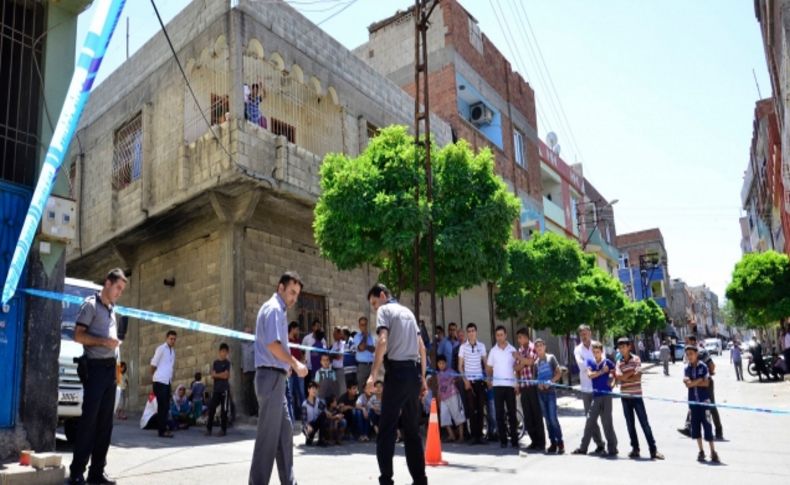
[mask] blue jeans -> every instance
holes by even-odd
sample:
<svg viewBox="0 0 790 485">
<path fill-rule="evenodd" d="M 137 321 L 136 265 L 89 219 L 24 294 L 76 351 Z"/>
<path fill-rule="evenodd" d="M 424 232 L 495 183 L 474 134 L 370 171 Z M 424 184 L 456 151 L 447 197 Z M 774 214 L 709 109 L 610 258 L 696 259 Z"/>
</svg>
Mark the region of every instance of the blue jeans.
<svg viewBox="0 0 790 485">
<path fill-rule="evenodd" d="M 656 451 L 656 445 L 648 419 L 644 402 L 642 398 L 633 398 L 623 397 L 621 401 L 626 422 L 631 446 L 633 450 L 639 450 L 639 443 L 635 424 L 634 413 L 638 419 L 645 436 L 650 452 Z"/>
<path fill-rule="evenodd" d="M 301 408 L 302 404 L 306 398 L 304 393 L 305 391 L 304 379 L 297 376 L 296 373 L 292 373 L 288 380 L 290 391 L 290 400 L 295 420 L 301 420 Z"/>
<path fill-rule="evenodd" d="M 366 419 L 361 409 L 353 409 L 353 415 L 354 429 L 355 433 L 359 436 L 363 436 L 367 437 L 370 432 L 370 418 Z"/>
<path fill-rule="evenodd" d="M 556 391 L 545 391 L 539 390 L 538 393 L 541 411 L 545 420 L 550 442 L 555 445 L 561 444 L 563 442 L 562 433 L 557 413 Z"/>
</svg>

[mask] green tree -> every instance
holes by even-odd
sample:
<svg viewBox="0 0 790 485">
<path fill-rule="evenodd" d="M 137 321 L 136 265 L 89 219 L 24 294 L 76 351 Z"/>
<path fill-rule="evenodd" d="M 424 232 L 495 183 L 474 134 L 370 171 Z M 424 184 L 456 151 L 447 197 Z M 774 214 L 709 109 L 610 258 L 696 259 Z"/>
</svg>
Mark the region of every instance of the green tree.
<svg viewBox="0 0 790 485">
<path fill-rule="evenodd" d="M 746 254 L 735 266 L 731 281 L 726 290 L 727 299 L 732 302 L 733 308 L 744 316 L 747 324 L 754 328 L 765 328 L 790 315 L 790 259 L 787 255 L 778 253 L 774 251 L 769 251 L 762 253 L 754 253 Z"/>
<path fill-rule="evenodd" d="M 632 335 L 645 332 L 651 333 L 663 330 L 666 326 L 666 318 L 664 312 L 655 300 L 651 299 L 646 299 L 634 303 L 634 330 Z"/>
<path fill-rule="evenodd" d="M 394 125 L 383 129 L 359 156 L 351 158 L 341 154 L 327 154 L 321 168 L 321 193 L 315 209 L 314 232 L 321 254 L 343 271 L 369 263 L 383 269 L 381 279 L 396 292 L 414 289 L 413 267 L 414 241 L 419 236 L 421 243 L 420 282 L 423 287 L 428 280 L 426 236 L 429 220 L 433 219 L 437 294 L 450 296 L 486 281 L 495 281 L 505 269 L 506 257 L 504 249 L 520 210 L 520 203 L 495 173 L 492 153 L 487 149 L 475 154 L 464 140 L 440 148 L 432 147 L 432 159 L 434 199 L 432 205 L 427 204 L 424 170 L 424 153 L 416 147 L 405 126 Z M 415 190 L 418 186 L 420 199 L 415 201 Z"/>
<path fill-rule="evenodd" d="M 571 301 L 562 308 L 563 320 L 568 322 L 567 326 L 563 325 L 564 330 L 571 331 L 573 326 L 583 322 L 602 334 L 610 334 L 613 329 L 627 327 L 633 316 L 628 307 L 630 303 L 624 292 L 621 282 L 605 271 L 594 265 L 590 265 L 574 282 Z"/>
</svg>

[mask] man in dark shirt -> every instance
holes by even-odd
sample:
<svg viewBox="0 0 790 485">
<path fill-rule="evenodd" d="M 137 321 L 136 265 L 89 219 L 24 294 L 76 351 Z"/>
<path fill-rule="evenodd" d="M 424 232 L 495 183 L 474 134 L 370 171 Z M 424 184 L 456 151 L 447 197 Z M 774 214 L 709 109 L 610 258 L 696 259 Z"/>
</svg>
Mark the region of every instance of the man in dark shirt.
<svg viewBox="0 0 790 485">
<path fill-rule="evenodd" d="M 702 346 L 698 346 L 697 338 L 693 335 L 686 336 L 686 348 L 691 347 L 697 348 L 697 352 L 698 360 L 706 365 L 708 372 L 708 383 L 707 390 L 711 403 L 715 403 L 714 385 L 713 376 L 715 375 L 716 365 L 707 350 Z M 717 407 L 710 407 L 709 411 L 715 427 L 715 436 L 717 440 L 723 440 L 723 432 L 722 425 L 719 413 Z M 690 436 L 691 413 L 689 412 L 687 415 L 685 424 L 683 428 L 679 428 L 678 432 L 687 436 Z"/>
<path fill-rule="evenodd" d="M 719 458 L 714 447 L 711 425 L 706 418 L 706 411 L 709 407 L 698 404 L 711 402 L 709 391 L 710 376 L 708 367 L 699 359 L 697 346 L 689 345 L 685 350 L 688 363 L 685 369 L 683 381 L 688 390 L 689 411 L 690 417 L 690 434 L 692 438 L 697 440 L 699 449 L 698 461 L 704 462 L 705 458 L 700 427 L 704 430 L 704 438 L 709 444 L 712 462 L 719 463 Z"/>
<path fill-rule="evenodd" d="M 221 426 L 220 436 L 226 436 L 229 398 L 229 382 L 231 362 L 228 360 L 229 346 L 225 343 L 221 343 L 219 347 L 219 358 L 212 363 L 211 376 L 214 381 L 214 386 L 209 406 L 206 436 L 211 436 L 217 405 L 221 408 L 220 414 Z"/>
<path fill-rule="evenodd" d="M 359 429 L 355 426 L 356 422 L 354 418 L 356 407 L 356 403 L 358 396 L 358 386 L 356 382 L 350 382 L 351 385 L 347 387 L 347 392 L 338 399 L 338 406 L 348 424 L 346 430 L 350 429 L 355 438 L 359 439 L 363 434 L 363 430 Z"/>
<path fill-rule="evenodd" d="M 587 454 L 587 449 L 592 438 L 594 428 L 599 417 L 606 440 L 607 456 L 612 457 L 617 456 L 617 440 L 612 421 L 612 401 L 611 390 L 612 378 L 615 368 L 615 364 L 604 356 L 602 343 L 593 340 L 591 345 L 594 358 L 586 361 L 587 373 L 592 381 L 593 393 L 593 399 L 588 412 L 584 432 L 580 446 L 571 454 Z"/>
</svg>

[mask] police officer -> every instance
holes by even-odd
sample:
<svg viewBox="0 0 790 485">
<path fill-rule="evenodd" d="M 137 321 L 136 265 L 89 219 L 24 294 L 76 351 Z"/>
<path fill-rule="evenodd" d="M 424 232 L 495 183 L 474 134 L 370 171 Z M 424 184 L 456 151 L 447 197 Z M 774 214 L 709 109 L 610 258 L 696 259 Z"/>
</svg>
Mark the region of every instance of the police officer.
<svg viewBox="0 0 790 485">
<path fill-rule="evenodd" d="M 372 369 L 366 384 L 367 391 L 372 393 L 380 368 L 384 363 L 385 377 L 376 453 L 380 472 L 379 485 L 393 485 L 393 458 L 399 417 L 403 429 L 406 460 L 414 485 L 427 485 L 422 437 L 419 432 L 419 423 L 421 411 L 420 395 L 427 390 L 426 379 L 426 350 L 414 314 L 392 297 L 390 291 L 382 284 L 377 284 L 368 292 L 368 299 L 377 319 L 377 341 Z"/>
<path fill-rule="evenodd" d="M 108 478 L 104 472 L 106 457 L 111 439 L 116 388 L 116 364 L 120 342 L 117 337 L 117 326 L 114 308 L 116 302 L 122 294 L 128 281 L 123 271 L 117 268 L 110 271 L 105 278 L 101 291 L 84 299 L 77 317 L 74 340 L 84 346 L 84 355 L 87 359 L 87 371 L 85 375 L 82 412 L 78 425 L 70 470 L 69 485 L 81 485 L 86 483 L 83 474 L 90 458 L 91 464 L 87 479 L 88 484 L 112 485 L 116 483 Z"/>
<path fill-rule="evenodd" d="M 289 352 L 288 325 L 286 310 L 296 303 L 303 285 L 299 275 L 294 272 L 286 272 L 280 278 L 276 291 L 269 300 L 264 303 L 258 313 L 255 334 L 255 362 L 256 368 L 255 387 L 259 405 L 257 433 L 249 477 L 249 485 L 265 485 L 269 483 L 276 457 L 279 478 L 282 485 L 295 485 L 293 470 L 293 445 L 292 426 L 286 392 L 286 380 L 289 369 L 302 378 L 307 375 L 307 367 Z"/>
</svg>

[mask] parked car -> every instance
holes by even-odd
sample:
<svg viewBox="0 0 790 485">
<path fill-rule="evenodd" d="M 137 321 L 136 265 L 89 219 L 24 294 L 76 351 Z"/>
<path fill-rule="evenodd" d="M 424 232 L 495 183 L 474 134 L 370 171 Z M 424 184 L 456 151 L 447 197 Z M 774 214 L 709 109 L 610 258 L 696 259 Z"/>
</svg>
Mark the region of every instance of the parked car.
<svg viewBox="0 0 790 485">
<path fill-rule="evenodd" d="M 704 345 L 705 349 L 711 354 L 722 355 L 723 351 L 722 344 L 721 340 L 717 338 L 709 338 L 704 340 Z"/>
<path fill-rule="evenodd" d="M 61 341 L 59 357 L 58 406 L 58 422 L 62 423 L 67 440 L 72 443 L 76 436 L 77 423 L 82 411 L 83 387 L 77 374 L 77 365 L 74 360 L 83 355 L 84 350 L 82 345 L 74 341 L 75 322 L 79 312 L 80 305 L 63 302 L 61 323 Z M 77 296 L 84 298 L 101 290 L 100 286 L 87 281 L 70 278 L 66 278 L 64 289 L 65 294 Z M 116 388 L 115 408 L 120 402 L 120 389 Z"/>
<path fill-rule="evenodd" d="M 675 359 L 681 361 L 684 359 L 684 344 L 676 344 L 674 349 L 675 351 Z M 660 350 L 656 350 L 651 352 L 650 356 L 652 361 L 660 361 Z"/>
</svg>

